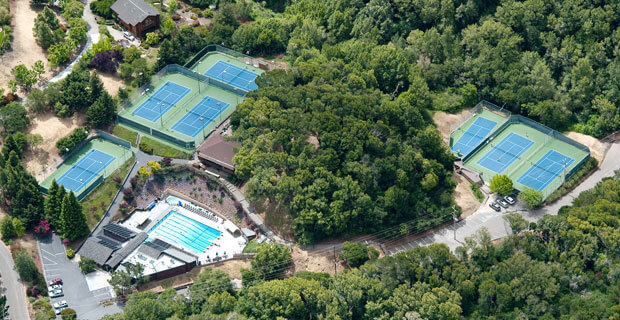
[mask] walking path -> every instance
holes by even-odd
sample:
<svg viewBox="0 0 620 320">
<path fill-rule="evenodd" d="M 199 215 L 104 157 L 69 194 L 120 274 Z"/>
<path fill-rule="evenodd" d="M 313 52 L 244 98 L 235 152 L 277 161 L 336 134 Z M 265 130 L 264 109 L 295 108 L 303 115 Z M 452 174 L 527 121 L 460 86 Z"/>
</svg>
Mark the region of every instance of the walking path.
<svg viewBox="0 0 620 320">
<path fill-rule="evenodd" d="M 510 234 L 510 229 L 502 216 L 509 212 L 503 211 L 500 213 L 493 211 L 485 202 L 477 212 L 456 224 L 456 233 L 453 226 L 446 227 L 419 238 L 414 241 L 401 245 L 392 249 L 387 252 L 391 255 L 401 251 L 412 249 L 418 246 L 427 245 L 434 243 L 444 243 L 452 250 L 464 243 L 464 239 L 474 234 L 483 227 L 487 228 L 493 240 L 502 238 Z M 514 206 L 510 212 L 520 212 L 526 220 L 536 222 L 546 214 L 556 215 L 559 210 L 562 206 L 571 205 L 574 198 L 578 196 L 581 192 L 592 188 L 605 177 L 609 177 L 614 175 L 614 171 L 620 169 L 620 142 L 615 142 L 610 146 L 604 159 L 597 170 L 578 186 L 567 194 L 553 203 L 538 210 L 532 211 L 527 210 L 521 205 Z"/>
</svg>

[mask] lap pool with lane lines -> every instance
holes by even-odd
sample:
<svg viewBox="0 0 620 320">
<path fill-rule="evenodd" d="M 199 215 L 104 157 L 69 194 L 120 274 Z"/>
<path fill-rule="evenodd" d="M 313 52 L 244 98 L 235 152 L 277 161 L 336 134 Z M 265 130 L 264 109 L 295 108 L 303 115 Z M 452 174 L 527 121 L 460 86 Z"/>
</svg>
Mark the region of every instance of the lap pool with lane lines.
<svg viewBox="0 0 620 320">
<path fill-rule="evenodd" d="M 222 232 L 208 226 L 175 211 L 171 211 L 148 232 L 149 235 L 155 235 L 161 238 L 175 243 L 184 247 L 188 248 L 197 253 L 201 253 L 216 239 L 220 236 Z"/>
</svg>

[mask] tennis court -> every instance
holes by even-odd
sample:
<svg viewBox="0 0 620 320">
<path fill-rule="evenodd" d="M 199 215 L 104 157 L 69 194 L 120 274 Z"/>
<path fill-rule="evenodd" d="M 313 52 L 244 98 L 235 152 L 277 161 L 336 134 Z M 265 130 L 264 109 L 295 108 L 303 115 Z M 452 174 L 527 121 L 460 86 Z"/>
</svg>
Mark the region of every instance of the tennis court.
<svg viewBox="0 0 620 320">
<path fill-rule="evenodd" d="M 575 160 L 554 150 L 549 150 L 546 154 L 524 173 L 517 181 L 522 184 L 537 190 L 542 190 L 556 178 L 563 174 L 564 170 L 570 166 Z"/>
<path fill-rule="evenodd" d="M 105 168 L 117 158 L 96 149 L 92 149 L 57 180 L 58 185 L 63 185 L 66 189 L 72 190 L 75 193 L 77 193 L 100 173 Z"/>
<path fill-rule="evenodd" d="M 459 153 L 463 155 L 467 155 L 485 138 L 486 138 L 493 128 L 496 126 L 497 122 L 482 117 L 478 117 L 475 121 L 452 147 L 451 150 Z"/>
<path fill-rule="evenodd" d="M 194 137 L 200 132 L 225 109 L 229 106 L 229 104 L 209 96 L 206 96 L 177 122 L 173 125 L 171 129 L 189 136 Z"/>
<path fill-rule="evenodd" d="M 137 108 L 133 112 L 132 114 L 153 122 L 157 121 L 159 118 L 169 110 L 186 95 L 190 92 L 190 89 L 170 81 L 168 81 L 154 94 L 152 95 Z"/>
<path fill-rule="evenodd" d="M 512 132 L 496 145 L 476 163 L 496 173 L 501 173 L 534 144 L 534 142 L 513 132 Z"/>
<path fill-rule="evenodd" d="M 246 91 L 256 90 L 258 87 L 255 83 L 255 79 L 258 75 L 255 73 L 229 63 L 219 60 L 210 68 L 204 73 L 207 76 L 226 83 Z"/>
</svg>

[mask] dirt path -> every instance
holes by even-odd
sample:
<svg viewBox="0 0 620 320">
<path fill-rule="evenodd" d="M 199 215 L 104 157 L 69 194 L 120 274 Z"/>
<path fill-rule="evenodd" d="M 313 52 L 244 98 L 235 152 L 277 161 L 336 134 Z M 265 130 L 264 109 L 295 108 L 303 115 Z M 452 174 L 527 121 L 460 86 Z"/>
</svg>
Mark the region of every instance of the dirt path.
<svg viewBox="0 0 620 320">
<path fill-rule="evenodd" d="M 446 141 L 449 141 L 449 137 L 452 130 L 454 130 L 457 126 L 461 125 L 464 121 L 470 117 L 469 109 L 465 109 L 455 114 L 446 113 L 441 111 L 437 111 L 433 113 L 432 118 L 437 127 L 438 130 L 442 136 Z"/>
<path fill-rule="evenodd" d="M 24 64 L 29 68 L 38 60 L 44 61 L 46 71 L 42 78 L 47 79 L 52 75 L 48 65 L 45 52 L 35 41 L 32 28 L 38 12 L 31 8 L 29 0 L 16 0 L 11 3 L 13 38 L 11 49 L 0 57 L 0 88 L 6 88 L 10 79 L 14 79 L 11 73 L 12 68 L 20 64 Z"/>
<path fill-rule="evenodd" d="M 575 132 L 565 132 L 564 135 L 590 148 L 591 156 L 598 160 L 600 164 L 605 156 L 604 144 L 597 139 L 591 136 Z"/>
<path fill-rule="evenodd" d="M 25 154 L 24 161 L 27 170 L 34 175 L 36 179 L 40 182 L 54 172 L 55 168 L 54 164 L 60 159 L 56 145 L 56 143 L 59 139 L 68 135 L 77 127 L 84 124 L 85 120 L 83 115 L 76 115 L 71 118 L 58 118 L 53 113 L 39 114 L 31 123 L 30 127 L 27 133 L 32 134 L 38 134 L 42 136 L 43 142 L 32 150 L 28 150 Z"/>
<path fill-rule="evenodd" d="M 460 206 L 462 210 L 461 218 L 464 218 L 473 214 L 479 208 L 481 204 L 474 195 L 470 187 L 470 182 L 465 179 L 462 175 L 454 173 L 452 178 L 458 183 L 453 193 L 456 204 Z"/>
</svg>

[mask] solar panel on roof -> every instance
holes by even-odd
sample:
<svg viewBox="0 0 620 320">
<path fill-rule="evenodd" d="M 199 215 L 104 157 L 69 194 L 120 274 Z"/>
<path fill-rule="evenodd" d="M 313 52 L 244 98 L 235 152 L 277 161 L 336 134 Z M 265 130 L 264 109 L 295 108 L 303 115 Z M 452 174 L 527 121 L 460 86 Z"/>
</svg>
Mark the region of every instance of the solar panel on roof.
<svg viewBox="0 0 620 320">
<path fill-rule="evenodd" d="M 98 243 L 113 250 L 117 250 L 121 247 L 119 243 L 109 238 L 102 236 L 98 236 Z"/>
<path fill-rule="evenodd" d="M 136 235 L 135 234 L 134 232 L 128 229 L 117 224 L 109 224 L 103 227 L 104 230 L 117 236 L 124 239 L 129 239 Z"/>
</svg>

